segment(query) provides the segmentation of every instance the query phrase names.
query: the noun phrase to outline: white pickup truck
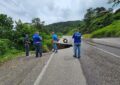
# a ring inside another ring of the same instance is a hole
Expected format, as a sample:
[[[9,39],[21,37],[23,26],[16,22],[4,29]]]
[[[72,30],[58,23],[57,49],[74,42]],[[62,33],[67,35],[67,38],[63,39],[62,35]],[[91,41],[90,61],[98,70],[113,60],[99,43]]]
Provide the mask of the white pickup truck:
[[[59,41],[58,43],[63,44],[68,44],[72,45],[73,42],[72,37],[73,36],[63,36]]]

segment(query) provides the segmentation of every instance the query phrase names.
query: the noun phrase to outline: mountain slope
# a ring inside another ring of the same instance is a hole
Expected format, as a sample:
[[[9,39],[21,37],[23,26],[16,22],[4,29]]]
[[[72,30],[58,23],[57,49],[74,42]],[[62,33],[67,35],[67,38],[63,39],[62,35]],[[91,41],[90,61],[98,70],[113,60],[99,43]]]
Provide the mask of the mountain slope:
[[[50,32],[55,31],[53,32],[65,34],[69,32],[69,31],[78,27],[79,27],[81,21],[68,21],[66,22],[62,22],[51,24],[44,27],[50,31]]]
[[[104,37],[120,37],[120,20],[116,20],[118,21],[115,21],[111,24],[105,27],[95,31],[92,33],[91,37],[95,37],[99,38]]]

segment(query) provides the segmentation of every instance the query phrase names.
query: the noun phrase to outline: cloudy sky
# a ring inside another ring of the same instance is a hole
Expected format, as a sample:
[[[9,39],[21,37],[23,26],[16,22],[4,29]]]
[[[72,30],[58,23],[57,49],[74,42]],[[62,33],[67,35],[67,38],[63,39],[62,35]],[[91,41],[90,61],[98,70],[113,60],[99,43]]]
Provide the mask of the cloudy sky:
[[[86,14],[86,9],[90,8],[91,7],[99,7],[103,6],[108,8],[113,6],[109,5],[111,4],[107,4],[107,0],[0,0],[0,13],[4,13],[10,16],[15,20],[21,19],[22,21],[26,22],[30,22],[32,18],[39,17],[41,20],[46,22],[46,24],[48,24],[56,22],[66,21],[79,20],[83,19],[85,12]]]

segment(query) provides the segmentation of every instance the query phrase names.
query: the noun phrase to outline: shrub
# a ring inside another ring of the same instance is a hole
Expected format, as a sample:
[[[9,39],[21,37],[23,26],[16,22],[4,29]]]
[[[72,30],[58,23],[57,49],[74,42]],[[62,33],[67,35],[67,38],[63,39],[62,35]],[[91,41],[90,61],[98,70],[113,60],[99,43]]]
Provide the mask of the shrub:
[[[4,54],[9,50],[11,46],[11,42],[7,39],[0,39],[0,55],[3,55]]]
[[[114,22],[110,25],[105,27],[93,32],[91,35],[91,37],[95,37],[99,38],[104,37],[119,37],[120,35],[120,20]]]
[[[113,17],[115,20],[120,20],[120,13],[115,13]]]
[[[91,34],[85,34],[84,33],[83,38],[88,39],[86,38],[91,38]]]
[[[49,49],[47,45],[43,45],[43,52],[49,52]]]

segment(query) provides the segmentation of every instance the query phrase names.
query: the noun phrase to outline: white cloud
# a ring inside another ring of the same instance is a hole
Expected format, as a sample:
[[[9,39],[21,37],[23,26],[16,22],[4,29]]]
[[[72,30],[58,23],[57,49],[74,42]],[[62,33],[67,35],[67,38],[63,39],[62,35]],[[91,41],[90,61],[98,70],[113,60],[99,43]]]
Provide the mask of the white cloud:
[[[97,6],[101,7],[102,6],[107,7],[111,7],[111,5],[106,4],[107,0],[0,0],[0,13],[4,13],[12,17],[16,20],[21,19],[26,22],[26,21],[29,22],[35,17],[39,17],[41,20],[46,22],[47,24],[61,21],[76,20],[83,19],[85,12],[86,14],[86,9],[90,8],[91,7],[99,7]]]

